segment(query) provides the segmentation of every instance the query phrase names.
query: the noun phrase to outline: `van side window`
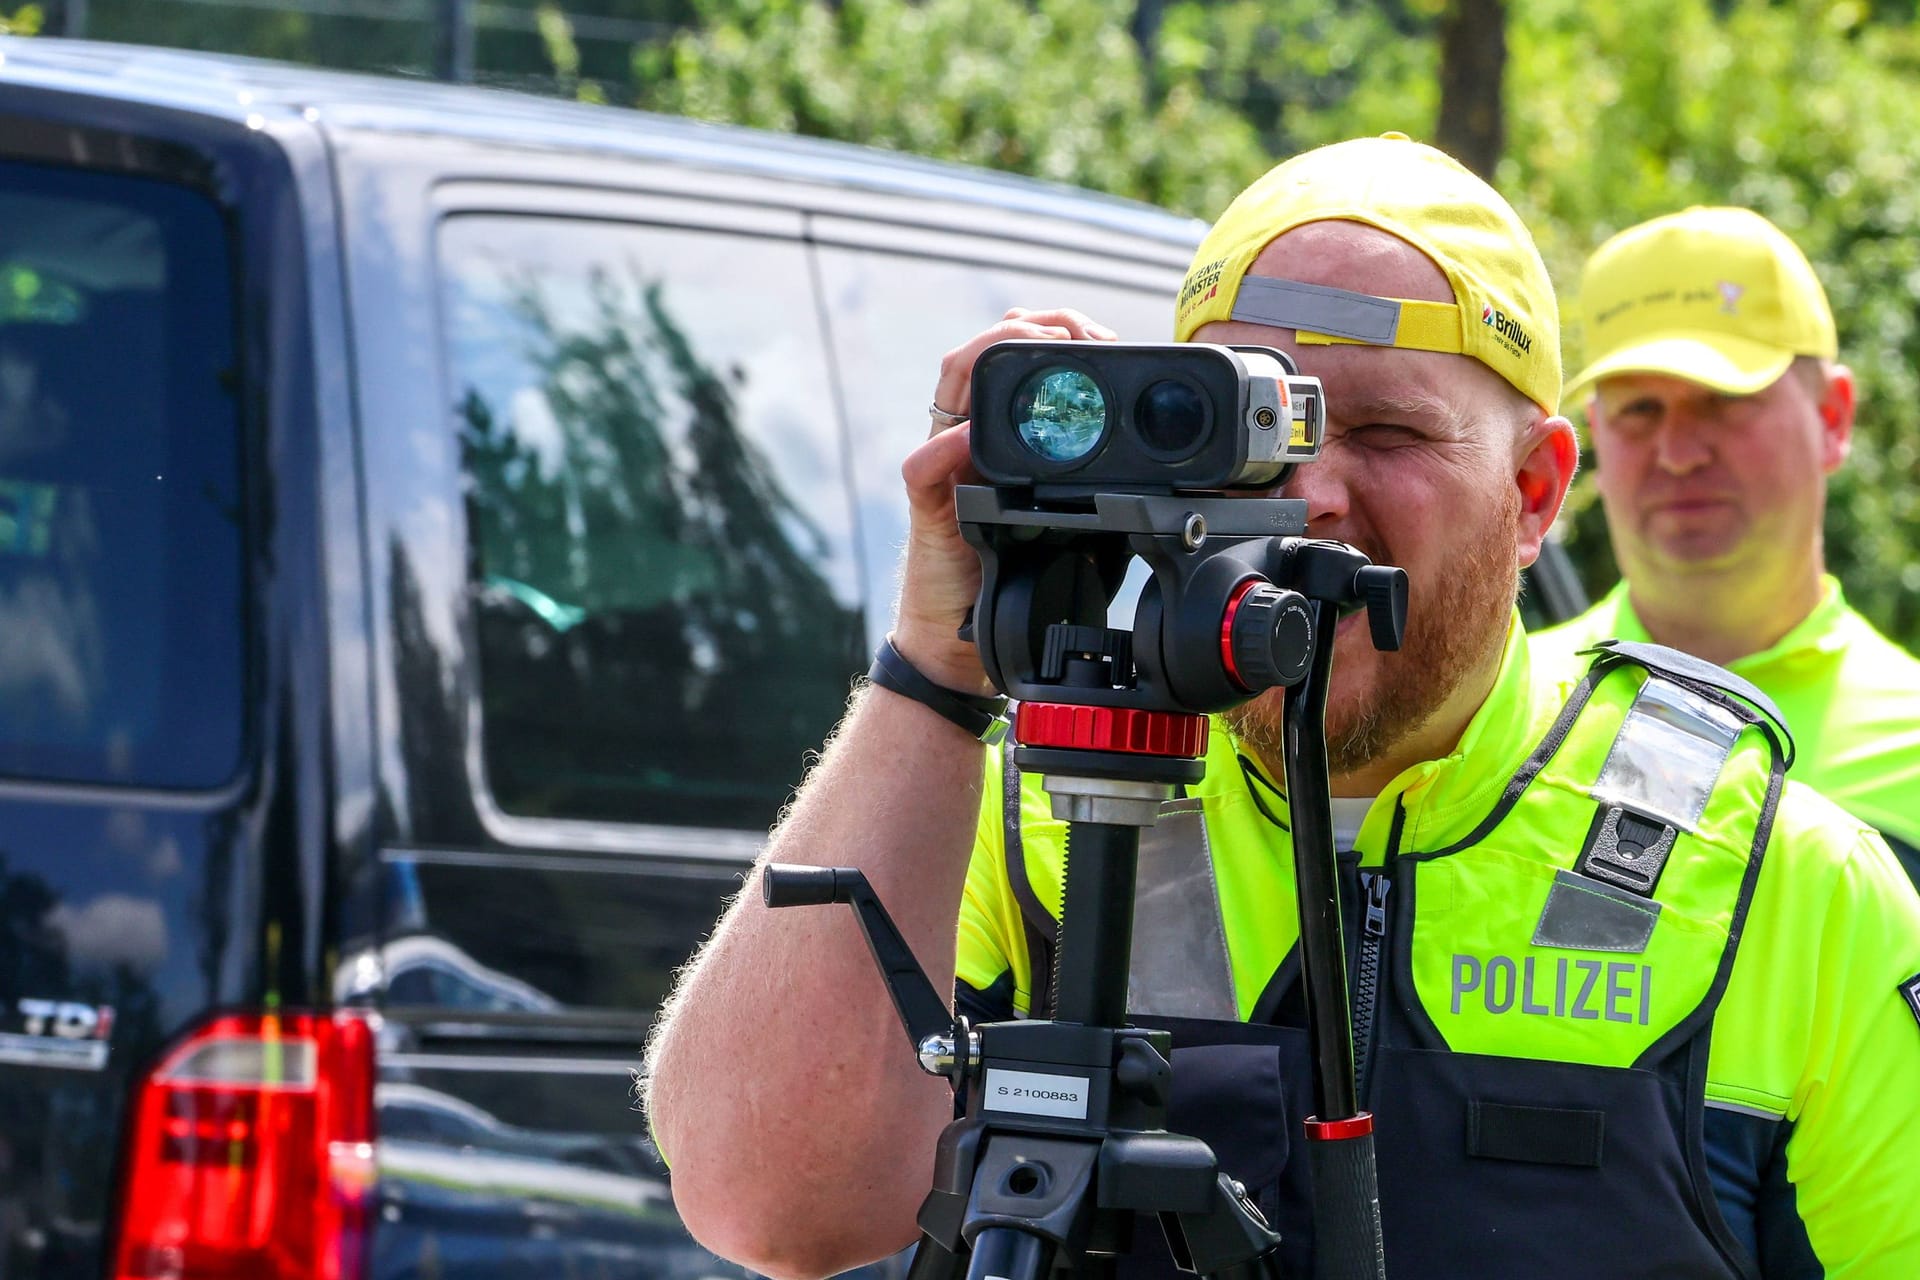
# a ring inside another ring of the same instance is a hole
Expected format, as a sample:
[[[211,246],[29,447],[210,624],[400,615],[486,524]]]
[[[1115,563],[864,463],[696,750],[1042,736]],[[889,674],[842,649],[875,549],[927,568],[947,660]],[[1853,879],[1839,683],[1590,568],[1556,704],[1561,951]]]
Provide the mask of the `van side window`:
[[[244,732],[243,511],[231,264],[221,213],[209,199],[174,184],[123,175],[0,162],[0,774],[27,778],[197,789],[227,782],[239,765]]]
[[[769,826],[843,705],[862,650],[861,596],[845,467],[804,249],[798,242],[589,220],[465,213],[445,219],[438,238],[452,415],[463,446],[484,766],[494,801],[518,816],[748,828]]]
[[[997,321],[1013,306],[1077,308],[1132,341],[1169,341],[1178,272],[1170,272],[1164,291],[1132,288],[979,263],[824,245],[818,252],[824,294],[832,321],[832,339],[845,387],[862,549],[872,581],[892,583],[906,538],[907,512],[899,465],[928,431],[924,409],[944,352]],[[871,619],[870,643],[877,645],[890,622],[890,610],[882,608]]]

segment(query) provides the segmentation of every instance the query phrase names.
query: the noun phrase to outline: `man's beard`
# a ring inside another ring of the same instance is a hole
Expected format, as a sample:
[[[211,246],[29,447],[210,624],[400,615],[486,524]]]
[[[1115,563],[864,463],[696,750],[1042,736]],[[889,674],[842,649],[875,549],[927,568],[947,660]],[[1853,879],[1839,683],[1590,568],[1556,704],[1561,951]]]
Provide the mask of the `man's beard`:
[[[1326,717],[1329,774],[1337,779],[1376,763],[1438,713],[1462,682],[1504,644],[1519,583],[1513,557],[1519,507],[1517,495],[1488,517],[1484,530],[1464,541],[1465,551],[1443,583],[1411,584],[1408,625],[1400,651],[1374,657],[1378,676],[1372,688],[1358,691],[1343,686],[1337,658]],[[1224,714],[1228,726],[1277,774],[1283,759],[1283,690],[1274,689]],[[1353,641],[1368,644],[1364,624],[1351,632]]]

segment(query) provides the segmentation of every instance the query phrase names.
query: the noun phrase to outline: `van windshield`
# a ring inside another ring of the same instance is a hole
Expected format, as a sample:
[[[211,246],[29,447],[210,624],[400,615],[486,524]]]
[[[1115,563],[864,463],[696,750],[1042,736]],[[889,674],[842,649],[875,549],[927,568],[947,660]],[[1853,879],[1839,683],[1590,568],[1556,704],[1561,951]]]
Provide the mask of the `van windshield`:
[[[0,776],[162,787],[207,787],[229,779],[238,764],[242,732],[241,505],[230,264],[221,217],[210,200],[170,183],[119,175],[0,161]]]

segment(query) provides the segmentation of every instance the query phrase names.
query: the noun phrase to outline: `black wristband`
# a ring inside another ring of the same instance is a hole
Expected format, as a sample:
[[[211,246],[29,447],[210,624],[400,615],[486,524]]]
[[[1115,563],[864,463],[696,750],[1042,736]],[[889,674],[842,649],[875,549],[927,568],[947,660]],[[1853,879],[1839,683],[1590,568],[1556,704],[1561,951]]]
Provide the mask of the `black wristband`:
[[[1009,699],[1003,696],[965,695],[935,684],[916,669],[897,651],[890,635],[879,646],[868,674],[869,682],[921,704],[967,732],[971,737],[989,744],[997,743],[1004,735],[1006,727],[1004,713]]]

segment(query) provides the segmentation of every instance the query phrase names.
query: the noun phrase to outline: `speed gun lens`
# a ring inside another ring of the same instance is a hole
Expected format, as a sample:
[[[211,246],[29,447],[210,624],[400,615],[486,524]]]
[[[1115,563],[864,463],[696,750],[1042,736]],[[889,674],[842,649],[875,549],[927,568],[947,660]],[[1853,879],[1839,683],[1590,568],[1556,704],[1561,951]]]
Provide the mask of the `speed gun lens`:
[[[1141,439],[1147,448],[1172,460],[1190,456],[1204,442],[1208,424],[1207,404],[1199,390],[1186,381],[1168,378],[1152,382],[1140,395],[1135,412],[1136,425]]]
[[[1016,396],[1014,415],[1020,439],[1029,450],[1049,462],[1066,463],[1086,457],[1100,442],[1106,428],[1108,413],[1105,398],[1097,384],[1087,374],[1072,368],[1056,366],[1038,369],[1024,380]]]
[[[1026,496],[1082,506],[1100,493],[1155,494],[1270,488],[1284,480],[1292,466],[1316,456],[1323,434],[1325,415],[1320,381],[1299,374],[1287,353],[1271,347],[1191,344],[1010,340],[994,343],[980,353],[972,372],[971,458],[981,478],[990,486],[1034,491]]]

